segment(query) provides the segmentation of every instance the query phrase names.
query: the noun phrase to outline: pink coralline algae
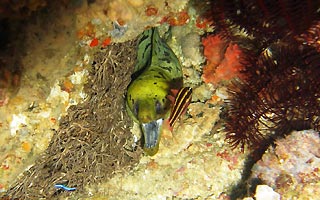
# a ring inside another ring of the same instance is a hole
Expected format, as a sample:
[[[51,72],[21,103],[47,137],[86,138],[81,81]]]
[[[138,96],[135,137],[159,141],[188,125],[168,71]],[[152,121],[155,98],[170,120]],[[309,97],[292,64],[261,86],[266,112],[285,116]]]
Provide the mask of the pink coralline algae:
[[[258,179],[264,183],[274,188],[276,192],[280,193],[283,198],[286,199],[309,197],[314,196],[320,196],[319,185],[320,179],[320,175],[319,171],[320,167],[320,140],[319,133],[312,130],[308,130],[304,131],[294,131],[285,138],[275,141],[276,147],[269,147],[268,151],[263,155],[262,159],[257,162],[252,169],[252,173],[251,178],[252,182]]]

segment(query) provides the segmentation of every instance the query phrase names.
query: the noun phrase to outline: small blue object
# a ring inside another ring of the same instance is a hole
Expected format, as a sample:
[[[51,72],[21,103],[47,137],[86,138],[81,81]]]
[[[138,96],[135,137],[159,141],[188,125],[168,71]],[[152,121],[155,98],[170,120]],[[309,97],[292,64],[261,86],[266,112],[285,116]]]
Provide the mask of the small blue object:
[[[54,187],[58,189],[62,189],[68,191],[73,191],[77,189],[75,188],[71,188],[66,186],[62,184],[55,184],[55,186]]]

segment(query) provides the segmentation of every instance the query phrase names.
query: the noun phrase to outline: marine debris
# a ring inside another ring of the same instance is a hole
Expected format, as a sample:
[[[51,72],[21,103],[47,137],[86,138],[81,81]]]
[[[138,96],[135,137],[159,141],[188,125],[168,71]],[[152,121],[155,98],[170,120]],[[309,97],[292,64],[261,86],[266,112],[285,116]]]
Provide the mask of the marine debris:
[[[63,184],[55,184],[54,187],[58,189],[62,189],[66,191],[74,191],[77,189],[74,187],[69,187]]]

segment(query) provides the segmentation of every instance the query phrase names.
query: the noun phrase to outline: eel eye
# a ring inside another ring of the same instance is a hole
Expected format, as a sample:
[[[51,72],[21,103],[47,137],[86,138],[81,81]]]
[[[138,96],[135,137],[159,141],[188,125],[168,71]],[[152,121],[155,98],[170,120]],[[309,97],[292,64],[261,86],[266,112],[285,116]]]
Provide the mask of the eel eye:
[[[161,114],[162,111],[162,107],[161,103],[157,100],[155,103],[156,112],[157,114]]]

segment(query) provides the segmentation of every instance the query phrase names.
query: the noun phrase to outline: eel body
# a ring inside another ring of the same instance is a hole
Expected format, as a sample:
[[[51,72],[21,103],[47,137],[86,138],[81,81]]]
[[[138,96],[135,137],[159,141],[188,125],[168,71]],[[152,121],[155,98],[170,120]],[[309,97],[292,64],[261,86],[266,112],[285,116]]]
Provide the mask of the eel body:
[[[178,59],[170,48],[160,36],[157,28],[152,28],[144,31],[140,36],[138,47],[137,60],[131,82],[127,89],[126,102],[127,110],[129,114],[135,122],[139,123],[144,137],[144,151],[151,156],[157,153],[164,119],[168,117],[170,109],[170,102],[167,97],[171,90],[181,88],[183,84],[183,77],[181,65]]]

